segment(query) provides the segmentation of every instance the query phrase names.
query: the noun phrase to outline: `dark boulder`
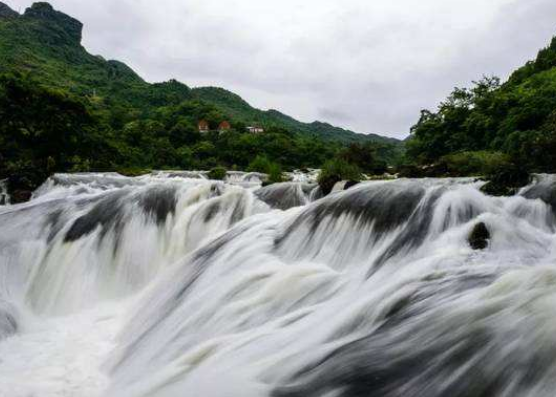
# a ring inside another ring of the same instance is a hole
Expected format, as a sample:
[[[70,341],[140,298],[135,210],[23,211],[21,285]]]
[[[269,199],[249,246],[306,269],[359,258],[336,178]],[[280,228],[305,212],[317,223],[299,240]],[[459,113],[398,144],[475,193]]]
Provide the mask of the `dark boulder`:
[[[445,162],[441,161],[441,162],[436,163],[426,166],[423,170],[426,177],[433,178],[439,178],[448,176],[450,174],[449,171],[447,164]]]
[[[424,178],[425,176],[425,172],[422,167],[419,167],[415,165],[402,165],[397,168],[398,177],[403,178]]]
[[[470,234],[468,238],[469,243],[472,249],[477,250],[482,250],[487,248],[491,237],[490,233],[485,223],[481,222],[476,224]]]
[[[539,199],[543,201],[551,206],[554,213],[556,216],[556,177],[552,175],[537,175],[535,178],[537,179],[536,183],[532,185],[521,193],[525,198],[530,199]]]
[[[323,177],[319,179],[319,184],[321,192],[323,196],[327,196],[333,189],[336,184],[342,180],[340,176],[336,175],[328,175],[325,177]]]
[[[19,170],[8,177],[7,189],[10,196],[10,203],[15,204],[25,202],[30,200],[33,191],[37,188],[47,179],[49,175],[38,168],[34,169],[30,167],[28,168]]]
[[[10,198],[10,202],[11,204],[15,204],[24,203],[30,200],[31,200],[31,196],[33,192],[29,190],[16,190],[11,194]]]
[[[358,185],[360,183],[359,181],[349,180],[344,184],[344,190],[347,190],[354,186]]]
[[[485,193],[492,196],[509,196],[514,195],[523,187],[527,186],[531,181],[531,176],[524,168],[513,165],[504,168],[487,177],[488,182],[480,189]]]
[[[32,195],[32,191],[26,190],[14,190],[10,197],[10,203],[13,204],[23,203],[28,201],[30,200]]]

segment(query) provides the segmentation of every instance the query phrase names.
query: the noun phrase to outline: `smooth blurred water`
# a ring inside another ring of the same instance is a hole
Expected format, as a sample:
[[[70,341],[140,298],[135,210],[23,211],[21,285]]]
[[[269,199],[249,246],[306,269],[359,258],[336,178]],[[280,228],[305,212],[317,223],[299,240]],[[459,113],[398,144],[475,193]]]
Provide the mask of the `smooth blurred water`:
[[[4,179],[0,180],[0,206],[10,204],[10,196],[8,192],[8,183],[7,179]]]
[[[260,188],[261,174],[231,173],[224,182],[208,181],[206,173],[175,171],[130,178],[114,174],[63,174],[54,176],[36,191],[30,203],[0,207],[0,396],[219,396],[310,396],[553,396],[556,385],[556,206],[556,177],[542,174],[516,197],[490,198],[478,191],[481,184],[470,179],[369,181],[315,201],[315,185],[296,181]],[[491,233],[488,249],[474,252],[467,240],[473,228],[482,221]]]

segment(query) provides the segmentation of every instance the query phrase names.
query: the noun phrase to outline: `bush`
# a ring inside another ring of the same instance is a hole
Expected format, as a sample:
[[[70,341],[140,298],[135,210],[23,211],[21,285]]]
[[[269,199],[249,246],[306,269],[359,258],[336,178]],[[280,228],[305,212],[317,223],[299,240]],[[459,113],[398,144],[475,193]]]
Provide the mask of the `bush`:
[[[263,155],[258,155],[254,160],[250,162],[247,168],[247,172],[252,172],[269,173],[270,169],[272,165],[271,161],[265,156]]]
[[[271,163],[267,173],[268,175],[268,181],[270,184],[275,183],[279,183],[284,181],[283,175],[281,167],[277,164],[275,163]]]
[[[248,172],[259,172],[264,173],[268,175],[268,181],[263,185],[270,185],[270,184],[283,182],[284,180],[281,167],[279,164],[272,162],[265,156],[258,155],[250,164],[247,169]]]
[[[509,156],[500,152],[478,151],[468,151],[447,155],[442,157],[440,162],[445,164],[446,170],[449,176],[484,176],[494,174],[499,170],[509,166],[510,162]]]
[[[118,167],[120,168],[116,168],[116,172],[122,175],[130,177],[140,176],[148,174],[152,172],[150,169],[147,169],[139,167]]]
[[[422,167],[410,164],[405,164],[397,167],[396,172],[397,170],[398,177],[403,178],[421,178],[425,177],[425,173]]]
[[[209,179],[216,180],[224,180],[226,176],[227,172],[227,170],[223,167],[215,167],[210,170],[208,174]]]
[[[318,178],[318,183],[324,196],[330,193],[336,183],[343,180],[347,180],[357,182],[361,180],[361,172],[357,166],[349,163],[344,160],[336,158],[336,159],[327,161],[322,168]]]

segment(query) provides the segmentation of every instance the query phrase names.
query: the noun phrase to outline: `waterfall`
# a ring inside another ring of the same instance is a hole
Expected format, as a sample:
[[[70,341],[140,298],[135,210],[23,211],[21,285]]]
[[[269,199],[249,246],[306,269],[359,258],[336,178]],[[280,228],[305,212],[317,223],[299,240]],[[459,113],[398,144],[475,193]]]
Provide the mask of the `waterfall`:
[[[51,396],[122,397],[163,396],[259,397],[376,396],[553,396],[556,385],[556,176],[537,175],[532,184],[513,197],[486,197],[480,190],[482,183],[469,179],[369,181],[318,199],[317,186],[305,179],[260,188],[260,174],[230,173],[224,182],[208,180],[206,173],[165,171],[134,178],[113,174],[56,174],[35,192],[30,203],[0,207],[0,396]],[[479,223],[488,229],[488,248],[475,251],[467,240]]]
[[[10,196],[8,192],[8,180],[6,179],[1,179],[0,182],[0,206],[6,205],[10,204]]]

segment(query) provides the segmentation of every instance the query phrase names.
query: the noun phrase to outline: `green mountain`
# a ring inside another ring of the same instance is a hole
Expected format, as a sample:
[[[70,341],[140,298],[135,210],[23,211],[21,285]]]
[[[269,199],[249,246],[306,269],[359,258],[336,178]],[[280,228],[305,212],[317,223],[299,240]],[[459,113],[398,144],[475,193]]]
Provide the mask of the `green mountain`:
[[[252,122],[284,128],[304,134],[312,134],[328,140],[335,140],[343,142],[360,142],[371,141],[384,143],[399,144],[399,140],[374,134],[361,134],[338,127],[333,126],[327,123],[317,121],[310,123],[304,123],[273,109],[266,111],[254,108],[239,96],[222,88],[214,87],[201,87],[191,89],[192,95],[196,98],[214,104],[227,113],[246,122]]]
[[[175,80],[153,84],[146,82],[125,64],[89,54],[81,44],[82,23],[54,9],[47,3],[34,3],[22,16],[0,2],[0,179],[9,178],[8,187],[17,201],[22,201],[50,174],[58,172],[111,171],[132,174],[143,173],[153,169],[214,169],[216,175],[222,175],[222,168],[264,172],[273,176],[272,182],[280,181],[283,170],[318,167],[340,164],[358,172],[381,174],[400,157],[403,148],[396,139],[357,134],[325,123],[302,123],[275,110],[264,111],[254,108],[237,95],[220,88],[209,87],[193,89]],[[264,127],[264,133],[254,134],[247,131],[246,125],[256,122]],[[199,120],[206,120],[210,128],[208,132],[198,130]]]
[[[507,81],[501,84],[500,79],[493,77],[485,77],[470,88],[456,88],[448,98],[440,104],[435,112],[423,110],[419,122],[412,128],[412,139],[406,142],[409,155],[418,162],[428,164],[445,160],[449,163],[455,160],[459,167],[468,167],[470,163],[490,162],[499,163],[501,159],[532,171],[549,172],[556,172],[556,37],[549,46],[541,50],[536,58],[514,72]]]
[[[206,87],[192,89],[176,80],[154,84],[146,82],[124,63],[89,54],[81,44],[83,23],[54,9],[47,2],[34,3],[22,16],[0,2],[0,73],[21,72],[27,73],[35,80],[47,87],[65,90],[74,95],[89,98],[99,106],[117,106],[148,113],[155,107],[174,105],[190,100],[200,100],[213,105],[222,112],[235,120],[246,124],[257,123],[267,127],[278,127],[303,135],[315,135],[324,139],[348,143],[369,141],[395,144],[400,141],[373,134],[369,135],[359,134],[321,122],[303,123],[296,120],[275,110],[263,111],[251,106],[239,96],[222,88]]]

